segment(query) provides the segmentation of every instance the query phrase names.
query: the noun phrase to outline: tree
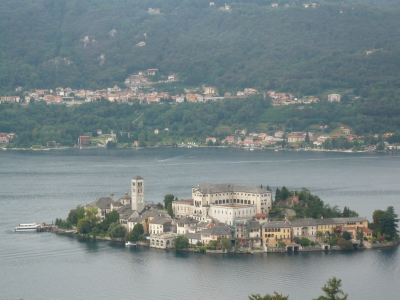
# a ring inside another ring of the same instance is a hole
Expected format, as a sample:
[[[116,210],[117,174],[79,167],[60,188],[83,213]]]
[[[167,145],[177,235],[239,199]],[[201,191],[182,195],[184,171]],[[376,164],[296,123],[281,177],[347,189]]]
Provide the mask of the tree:
[[[249,300],[288,300],[289,298],[289,296],[284,296],[281,294],[279,294],[276,292],[275,291],[273,295],[267,294],[264,296],[260,296],[260,294],[253,294],[247,298],[249,298]]]
[[[175,249],[178,250],[184,249],[189,247],[189,242],[188,238],[187,238],[182,235],[180,235],[175,238]]]
[[[300,240],[300,245],[303,246],[309,246],[311,243],[311,241],[305,237],[302,237]]]
[[[377,151],[381,151],[385,150],[385,146],[384,142],[381,142],[377,144],[376,149]]]
[[[349,232],[345,231],[346,232],[343,232],[342,236],[346,241],[347,239],[347,241],[351,239],[351,234]]]
[[[108,231],[108,235],[112,238],[121,238],[125,237],[126,233],[126,228],[122,225],[117,222],[110,224]]]
[[[78,205],[76,208],[77,209],[72,209],[69,214],[67,218],[67,221],[74,225],[77,225],[78,220],[83,219],[85,216],[85,210],[83,206]]]
[[[280,192],[280,196],[281,200],[286,200],[289,196],[289,190],[284,186],[283,186]]]
[[[281,199],[280,193],[280,189],[278,187],[275,192],[275,204],[277,204]]]
[[[321,289],[325,292],[325,296],[320,296],[313,300],[347,300],[348,295],[346,294],[340,289],[341,285],[341,279],[338,279],[335,277],[328,279],[327,283]],[[344,295],[341,298],[340,295]]]
[[[169,203],[168,204],[167,208],[167,212],[171,217],[175,217],[174,216],[172,205],[172,202],[171,202]]]
[[[137,223],[133,228],[133,229],[128,235],[127,240],[134,242],[142,239],[143,238],[144,230],[143,226],[141,223]]]
[[[308,144],[310,143],[310,137],[307,131],[305,138],[305,143]]]
[[[374,230],[374,235],[377,236],[382,234],[387,236],[392,239],[394,238],[397,239],[398,237],[398,229],[397,231],[399,221],[398,216],[394,211],[393,206],[389,206],[386,211],[379,210],[375,210],[373,214],[373,222],[372,226]]]
[[[116,148],[117,144],[117,143],[112,141],[108,141],[106,145],[108,149],[109,148]]]
[[[86,218],[82,219],[80,219],[77,224],[77,231],[82,234],[88,234],[90,233],[92,229],[91,222]]]
[[[164,207],[167,208],[168,208],[168,204],[172,202],[173,200],[174,202],[174,197],[175,199],[174,195],[170,194],[166,194],[168,195],[165,195],[163,202],[164,202]]]
[[[399,221],[398,216],[394,211],[394,210],[393,206],[389,206],[386,211],[382,214],[379,220],[379,232],[382,234],[386,235],[390,238],[398,238],[398,230],[397,230]]]
[[[119,221],[119,217],[120,217],[118,212],[116,211],[118,210],[113,210],[108,214],[107,215],[105,219],[106,220],[110,223],[114,223]]]
[[[105,231],[107,231],[109,228],[110,224],[114,223],[119,221],[119,214],[115,209],[108,214],[107,215],[100,225],[100,228]]]
[[[228,249],[226,250],[230,250],[232,247],[232,243],[230,239],[223,238],[219,240],[219,244],[221,245],[223,250]]]
[[[317,239],[317,240],[321,241],[324,235],[325,234],[321,231],[317,231],[316,235]]]
[[[345,238],[339,238],[337,241],[337,245],[343,250],[349,250],[353,249],[353,245],[352,241],[344,239]]]
[[[96,207],[88,207],[90,208],[85,208],[85,219],[86,219],[91,223],[91,227],[93,227],[97,224],[100,219],[100,218],[98,215],[98,208]]]

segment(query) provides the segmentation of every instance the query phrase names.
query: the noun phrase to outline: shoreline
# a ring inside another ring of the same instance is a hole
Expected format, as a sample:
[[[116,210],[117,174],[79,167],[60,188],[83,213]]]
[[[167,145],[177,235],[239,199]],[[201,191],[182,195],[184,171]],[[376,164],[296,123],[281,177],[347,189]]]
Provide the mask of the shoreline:
[[[185,147],[163,146],[155,146],[153,147],[140,147],[130,148],[118,147],[110,149],[103,147],[86,147],[82,148],[74,147],[68,147],[46,148],[42,148],[38,149],[32,148],[6,148],[4,147],[0,149],[4,151],[40,151],[63,150],[75,150],[73,149],[82,150],[86,149],[91,150],[95,149],[120,150],[139,150],[161,148],[161,149],[178,148],[185,148],[189,149],[198,148],[217,148],[228,149],[247,150],[266,151],[285,152],[283,151],[296,152],[326,152],[349,153],[387,153],[398,152],[393,150],[373,151],[361,150],[355,151],[351,150],[329,149],[271,149],[267,148],[259,149],[239,147],[219,146],[207,146]]]
[[[309,252],[345,252],[365,250],[375,250],[398,247],[400,244],[400,240],[394,242],[388,242],[384,244],[380,243],[372,244],[368,243],[370,246],[365,246],[361,248],[352,249],[348,250],[345,249],[341,249],[337,246],[332,246],[332,248],[328,249],[321,248],[317,247],[310,247],[300,248],[296,251],[290,251],[283,249],[285,248],[280,249],[274,248],[270,251],[263,249],[253,249],[249,248],[245,250],[234,251],[218,250],[209,250],[201,251],[199,247],[197,248],[188,248],[177,250],[173,248],[162,249],[158,248],[154,248],[154,249],[166,251],[167,250],[172,250],[184,252],[190,252],[204,254],[244,254],[267,253],[276,253],[280,254],[287,253],[294,254],[292,253]],[[49,232],[61,235],[74,235],[79,238],[83,238],[84,239],[118,243],[123,244],[127,243],[121,239],[113,239],[109,237],[92,237],[85,235],[79,234],[76,230],[72,230],[60,229],[56,227]],[[137,246],[146,247],[150,249],[152,248],[147,241],[137,241]]]

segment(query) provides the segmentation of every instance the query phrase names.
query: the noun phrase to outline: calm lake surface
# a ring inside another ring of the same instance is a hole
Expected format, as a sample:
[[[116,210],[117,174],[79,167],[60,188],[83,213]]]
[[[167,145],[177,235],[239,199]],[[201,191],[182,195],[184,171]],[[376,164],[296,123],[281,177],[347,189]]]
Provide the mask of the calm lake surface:
[[[40,151],[0,151],[0,299],[245,299],[252,293],[262,294],[277,292],[290,295],[290,299],[312,299],[322,294],[321,288],[328,278],[335,276],[343,280],[342,289],[349,294],[349,299],[399,299],[400,252],[398,248],[352,252],[326,252],[290,254],[221,255],[182,253],[144,248],[128,249],[119,244],[81,239],[47,233],[15,233],[13,228],[20,223],[54,221],[57,217],[66,218],[70,210],[78,205],[92,202],[96,197],[107,196],[113,193],[117,199],[130,189],[130,178],[139,175],[146,179],[146,201],[157,203],[162,201],[165,194],[172,193],[180,199],[190,199],[191,187],[204,182],[227,183],[257,186],[261,184],[275,188],[285,186],[292,190],[305,187],[331,205],[347,206],[371,220],[374,209],[385,209],[391,205],[400,213],[400,154],[311,152],[272,152],[229,149],[178,149],[113,150],[95,149]]]

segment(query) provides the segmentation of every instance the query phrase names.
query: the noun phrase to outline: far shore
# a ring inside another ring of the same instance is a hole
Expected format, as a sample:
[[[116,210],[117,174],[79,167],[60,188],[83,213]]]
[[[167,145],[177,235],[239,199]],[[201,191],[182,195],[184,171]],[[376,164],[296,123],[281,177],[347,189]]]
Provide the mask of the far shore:
[[[218,148],[233,149],[244,150],[267,151],[274,151],[278,152],[282,151],[299,152],[305,152],[309,151],[318,152],[329,152],[352,153],[376,153],[395,152],[396,150],[371,151],[363,150],[359,150],[355,151],[347,149],[348,150],[334,149],[330,150],[330,149],[311,148],[307,149],[286,149],[264,148],[260,149],[256,148],[233,147],[225,146],[197,146],[193,147],[183,146],[176,147],[172,146],[164,145],[163,146],[145,147],[137,147],[133,148],[123,147],[109,148],[111,149],[128,150],[139,150],[159,148],[189,148],[187,149],[196,148]],[[43,148],[10,148],[4,147],[0,149],[6,151],[10,150],[13,151],[39,151],[62,150],[68,150],[77,149],[81,150],[90,149],[110,149],[105,147],[82,147],[84,148],[62,146],[61,147]]]

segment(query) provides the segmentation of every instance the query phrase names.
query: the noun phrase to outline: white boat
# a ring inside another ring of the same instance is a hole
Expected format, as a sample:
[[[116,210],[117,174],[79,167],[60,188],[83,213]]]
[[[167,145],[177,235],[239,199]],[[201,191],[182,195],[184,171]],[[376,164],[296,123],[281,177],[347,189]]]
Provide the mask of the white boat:
[[[24,224],[19,224],[15,229],[16,232],[22,232],[22,231],[26,232],[33,231],[37,231],[37,228],[40,227],[40,223],[28,223]]]
[[[125,246],[136,246],[137,244],[130,241],[129,241],[125,243]]]

